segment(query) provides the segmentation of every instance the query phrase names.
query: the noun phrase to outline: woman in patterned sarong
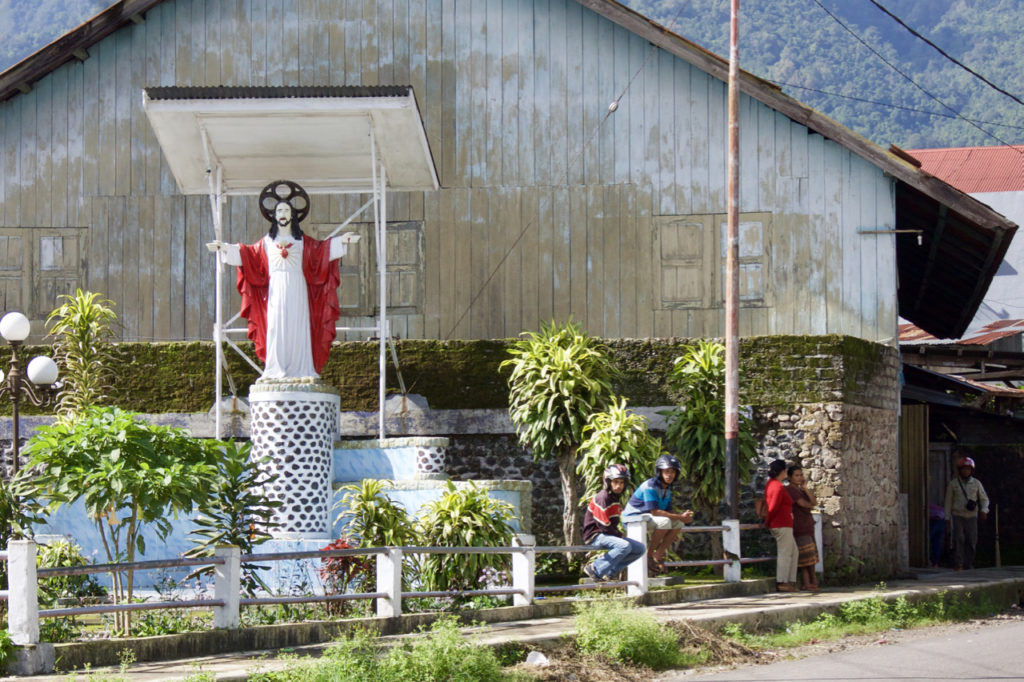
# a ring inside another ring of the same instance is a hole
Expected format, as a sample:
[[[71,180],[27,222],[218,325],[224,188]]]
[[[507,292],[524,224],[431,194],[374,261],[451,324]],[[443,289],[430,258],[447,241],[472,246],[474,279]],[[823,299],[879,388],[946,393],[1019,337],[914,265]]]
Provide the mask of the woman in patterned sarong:
[[[818,553],[814,535],[814,521],[810,511],[818,505],[815,496],[806,486],[806,481],[802,468],[796,464],[788,468],[789,485],[785,486],[793,501],[794,537],[799,552],[797,564],[803,590],[817,590],[819,586],[816,577],[815,566],[818,562]]]

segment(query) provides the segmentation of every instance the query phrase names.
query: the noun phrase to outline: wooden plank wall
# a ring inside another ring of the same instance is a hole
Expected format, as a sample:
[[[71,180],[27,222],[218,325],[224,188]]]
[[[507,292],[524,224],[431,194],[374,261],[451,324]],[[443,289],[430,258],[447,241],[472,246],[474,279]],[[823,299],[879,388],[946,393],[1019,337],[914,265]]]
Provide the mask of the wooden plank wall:
[[[92,48],[86,61],[67,63],[26,93],[0,104],[0,228],[88,227],[87,286],[116,301],[125,339],[208,339],[213,325],[214,278],[211,257],[202,245],[213,236],[208,199],[179,195],[141,106],[141,88],[158,85],[413,85],[443,188],[436,193],[390,196],[387,216],[393,220],[422,222],[423,270],[419,309],[393,318],[401,337],[452,338],[508,337],[570,315],[593,333],[608,337],[707,336],[724,332],[721,308],[663,308],[659,296],[653,226],[656,216],[724,215],[726,203],[726,85],[568,0],[168,0]],[[859,236],[857,229],[894,227],[892,185],[877,168],[750,98],[741,104],[741,212],[773,216],[764,238],[770,264],[765,304],[741,310],[740,334],[845,333],[879,341],[893,337],[896,323],[894,243],[890,236]],[[256,241],[266,229],[253,200],[232,198],[225,209],[225,235],[232,240]],[[367,197],[315,197],[310,220],[339,223]],[[225,278],[231,315],[238,307],[230,271]],[[367,325],[373,318],[347,318],[347,325]],[[617,112],[609,116],[608,103],[621,96]],[[707,282],[719,282],[721,273],[703,272]]]

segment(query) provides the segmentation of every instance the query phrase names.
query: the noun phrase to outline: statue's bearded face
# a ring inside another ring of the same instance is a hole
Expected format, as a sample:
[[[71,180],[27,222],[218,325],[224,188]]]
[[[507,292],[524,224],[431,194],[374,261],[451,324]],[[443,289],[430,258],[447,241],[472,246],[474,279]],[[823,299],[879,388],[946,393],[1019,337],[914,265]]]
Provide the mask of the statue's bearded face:
[[[276,205],[275,216],[277,224],[282,228],[287,227],[292,223],[292,207],[286,202],[281,202]]]

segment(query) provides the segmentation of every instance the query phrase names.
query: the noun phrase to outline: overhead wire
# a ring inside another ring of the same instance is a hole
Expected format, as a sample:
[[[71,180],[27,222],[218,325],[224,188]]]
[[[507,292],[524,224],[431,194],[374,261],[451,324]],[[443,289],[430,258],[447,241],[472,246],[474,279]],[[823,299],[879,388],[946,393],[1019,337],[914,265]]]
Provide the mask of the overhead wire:
[[[1024,130],[1024,126],[969,118],[938,111],[934,111],[887,102],[827,91],[807,86],[768,79],[774,84],[782,88],[794,88],[817,93],[832,97],[841,98],[896,109],[933,116],[955,119],[960,118],[980,124]]]
[[[868,0],[880,10],[890,17],[913,35],[926,43],[937,51],[945,58],[969,73],[989,86],[993,89],[1010,98],[1020,104],[1024,105],[1024,101],[1012,93],[997,85],[976,71],[969,67],[950,55],[944,50],[932,41],[908,25],[899,17],[882,5],[876,0]]]
[[[927,96],[952,113],[958,119],[962,120],[1003,145],[1014,149],[1020,153],[1024,154],[1024,149],[1013,145],[969,119],[965,117],[929,91],[889,60],[832,12],[822,4],[821,0],[811,0],[840,26],[888,66]]]

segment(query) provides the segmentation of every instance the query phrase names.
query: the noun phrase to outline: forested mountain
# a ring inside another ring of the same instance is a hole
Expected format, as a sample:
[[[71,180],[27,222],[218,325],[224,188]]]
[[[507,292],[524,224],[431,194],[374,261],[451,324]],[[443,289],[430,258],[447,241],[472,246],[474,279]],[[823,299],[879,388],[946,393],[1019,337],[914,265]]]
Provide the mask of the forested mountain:
[[[937,146],[991,145],[1024,142],[1024,105],[981,82],[908,31],[869,0],[740,0],[740,62],[743,69],[781,85],[787,93],[882,145],[893,143],[906,148]],[[876,0],[880,4],[958,60],[1008,92],[1024,100],[1024,0]],[[106,0],[0,0],[0,71],[7,68],[105,7]],[[729,0],[627,0],[627,5],[719,55],[728,56]],[[462,2],[487,2],[496,0],[458,0]]]
[[[786,93],[884,146],[892,142],[904,148],[1012,144],[1024,141],[1024,105],[984,84],[908,31],[869,0],[740,0],[740,68],[781,85]],[[962,64],[1019,98],[1024,100],[1024,0],[877,0],[880,4]],[[728,57],[729,0],[629,0],[630,7],[723,57]]]

